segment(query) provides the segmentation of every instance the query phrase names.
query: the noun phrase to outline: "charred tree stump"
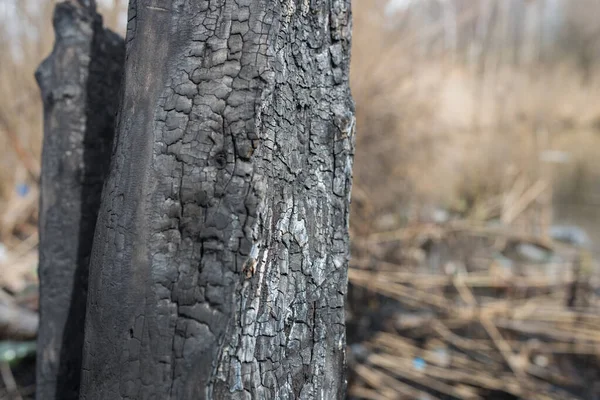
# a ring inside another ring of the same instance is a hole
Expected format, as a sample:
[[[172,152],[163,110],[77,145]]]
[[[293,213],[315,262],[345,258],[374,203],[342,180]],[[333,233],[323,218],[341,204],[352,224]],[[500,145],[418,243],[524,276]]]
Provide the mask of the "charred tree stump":
[[[354,141],[354,117],[348,79],[351,28],[349,0],[282,1],[278,0],[132,0],[130,4],[123,100],[120,106],[115,153],[101,204],[91,261],[81,394],[81,399],[340,399],[344,397],[345,333],[344,306],[347,278],[349,200]]]
[[[115,115],[124,58],[124,41],[115,34],[103,28],[101,17],[96,12],[93,0],[67,1],[56,6],[54,17],[56,41],[52,54],[41,64],[36,74],[44,102],[44,136],[41,179],[39,267],[40,291],[40,321],[38,337],[37,374],[37,399],[78,400],[83,346],[83,331],[86,306],[88,265],[103,183],[108,170],[112,148]]]

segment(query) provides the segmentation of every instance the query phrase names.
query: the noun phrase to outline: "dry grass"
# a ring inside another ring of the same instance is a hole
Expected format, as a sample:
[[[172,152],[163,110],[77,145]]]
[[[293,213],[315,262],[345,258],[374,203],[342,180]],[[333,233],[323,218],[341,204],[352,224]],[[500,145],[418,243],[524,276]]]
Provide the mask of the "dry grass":
[[[477,218],[495,217],[484,212],[499,202],[521,180],[529,187],[542,178],[548,182],[549,192],[544,207],[549,207],[553,188],[561,196],[570,196],[574,179],[584,174],[587,187],[577,189],[585,192],[600,170],[594,155],[600,144],[598,101],[600,97],[600,84],[595,63],[582,69],[574,49],[564,53],[557,43],[551,58],[517,63],[504,60],[502,51],[494,51],[493,42],[473,60],[468,57],[470,49],[478,44],[478,37],[467,37],[465,48],[451,52],[434,50],[423,53],[424,42],[434,44],[443,38],[443,21],[434,21],[426,28],[426,40],[409,16],[395,16],[398,26],[394,29],[384,22],[384,13],[365,0],[354,3],[355,33],[351,76],[353,91],[357,105],[358,137],[355,176],[356,182],[354,218],[361,223],[354,230],[383,229],[401,224],[418,215],[415,205],[438,204],[467,216]],[[549,150],[563,150],[570,153],[570,164],[554,166],[539,160]],[[467,29],[481,18],[478,7],[482,2],[474,1],[472,8],[464,10],[455,19]],[[584,45],[575,41],[573,48]],[[591,7],[600,7],[597,1]]]
[[[351,288],[348,300],[351,341],[351,357],[354,382],[349,391],[357,398],[373,398],[371,389],[384,398],[435,398],[439,395],[462,399],[504,398],[503,394],[524,398],[554,399],[587,398],[595,389],[588,386],[597,380],[600,337],[597,332],[600,322],[598,288],[600,284],[600,271],[587,250],[533,236],[519,236],[510,228],[478,226],[469,221],[454,221],[446,224],[414,224],[404,229],[355,240],[355,246],[363,249],[352,261],[349,276]],[[514,253],[515,246],[536,246],[550,257],[544,262],[523,259]],[[421,251],[422,257],[413,257]]]

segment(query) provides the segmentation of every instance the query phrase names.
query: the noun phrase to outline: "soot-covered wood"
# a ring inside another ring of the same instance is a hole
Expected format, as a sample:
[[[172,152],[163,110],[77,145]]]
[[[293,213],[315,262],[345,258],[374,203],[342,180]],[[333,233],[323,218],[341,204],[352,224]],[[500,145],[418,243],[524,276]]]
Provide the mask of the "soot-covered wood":
[[[41,65],[36,73],[44,104],[44,136],[41,181],[39,267],[40,289],[40,321],[38,337],[37,376],[37,399],[78,399],[83,345],[83,332],[86,302],[88,265],[103,182],[108,170],[113,139],[115,114],[124,57],[124,41],[115,34],[103,28],[101,17],[97,14],[93,3],[87,0],[58,3],[54,16],[56,40],[52,53]]]
[[[134,0],[130,3],[123,99],[118,122],[115,153],[101,205],[91,261],[81,399],[341,399],[344,394],[345,337],[344,306],[347,278],[349,201],[354,140],[354,115],[348,80],[351,23],[350,0]]]

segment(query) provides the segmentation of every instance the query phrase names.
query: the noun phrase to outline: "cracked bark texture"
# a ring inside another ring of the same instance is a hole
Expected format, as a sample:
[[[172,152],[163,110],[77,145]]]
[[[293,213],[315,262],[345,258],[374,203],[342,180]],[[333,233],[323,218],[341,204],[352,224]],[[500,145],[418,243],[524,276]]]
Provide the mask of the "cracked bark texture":
[[[130,2],[123,95],[118,122],[114,157],[101,205],[91,260],[81,399],[342,399],[345,391],[345,340],[344,299],[347,284],[348,224],[355,123],[348,79],[351,27],[350,0],[134,0]]]
[[[55,8],[54,21],[56,40],[52,53],[40,66],[36,73],[44,104],[44,138],[42,160],[39,233],[40,322],[38,336],[37,377],[37,399],[78,399],[79,393],[87,287],[88,267],[103,182],[108,172],[113,139],[116,107],[125,52],[124,41],[115,34],[103,28],[101,17],[95,12],[95,4],[89,0],[62,2]]]

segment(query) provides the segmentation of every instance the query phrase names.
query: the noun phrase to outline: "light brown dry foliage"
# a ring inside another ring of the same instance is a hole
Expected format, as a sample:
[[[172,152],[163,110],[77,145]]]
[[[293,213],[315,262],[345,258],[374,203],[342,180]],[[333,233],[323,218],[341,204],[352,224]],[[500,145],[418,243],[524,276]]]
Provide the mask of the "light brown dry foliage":
[[[357,106],[357,125],[358,131],[353,212],[355,234],[365,234],[371,230],[387,230],[418,216],[420,206],[437,204],[474,219],[500,218],[503,204],[516,185],[524,186],[520,194],[543,178],[549,188],[531,206],[550,209],[552,193],[568,202],[573,202],[572,191],[577,190],[588,204],[598,198],[593,183],[600,171],[595,155],[600,148],[600,115],[597,108],[600,86],[596,56],[589,43],[598,31],[588,17],[591,9],[600,9],[600,2],[589,0],[585,14],[573,4],[564,1],[567,22],[557,41],[543,51],[537,48],[538,37],[521,37],[516,45],[508,40],[512,25],[510,20],[502,20],[505,5],[520,6],[526,12],[537,12],[547,3],[542,0],[527,2],[521,0],[454,2],[421,0],[403,13],[386,17],[381,3],[359,0],[354,2],[354,39],[351,76],[353,92]],[[424,26],[419,6],[456,4],[457,43],[448,42],[448,31],[443,18],[439,16]],[[566,150],[571,158],[566,165],[539,161],[549,150]]]

